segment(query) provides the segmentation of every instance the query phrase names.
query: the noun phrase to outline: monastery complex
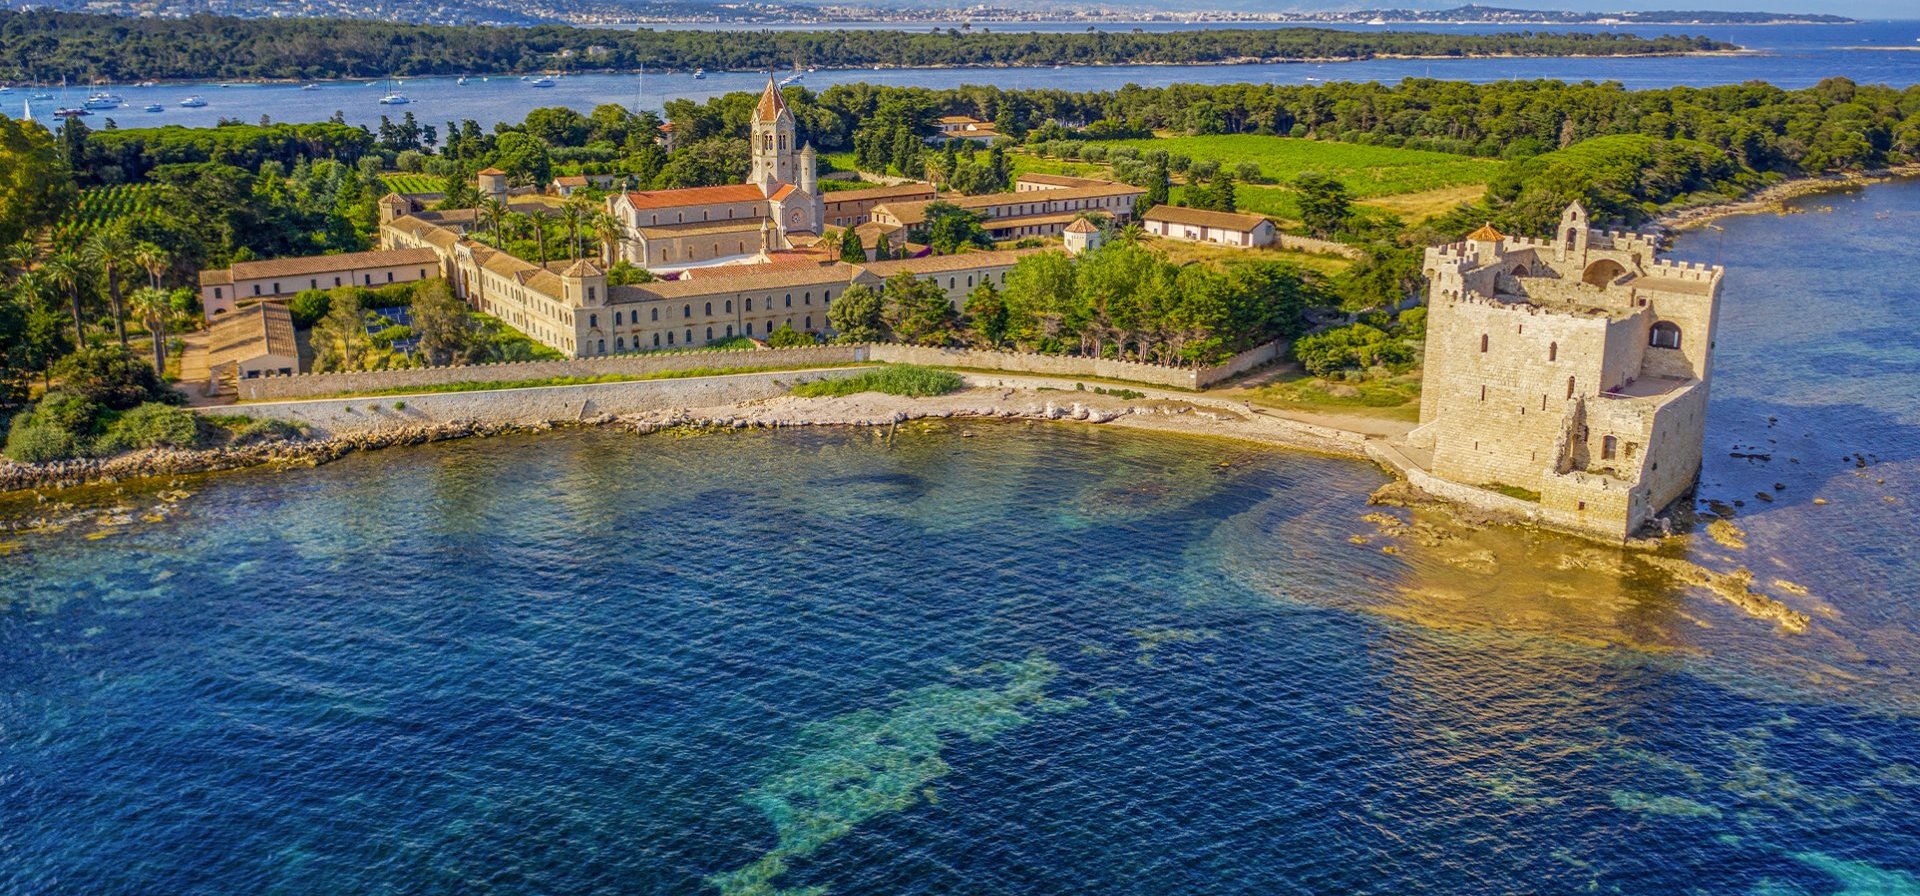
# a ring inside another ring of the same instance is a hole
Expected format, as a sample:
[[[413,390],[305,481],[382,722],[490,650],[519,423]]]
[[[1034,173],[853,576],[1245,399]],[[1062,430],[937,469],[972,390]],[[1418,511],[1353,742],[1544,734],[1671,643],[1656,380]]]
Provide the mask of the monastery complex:
[[[1436,478],[1467,486],[1536,495],[1544,523],[1620,539],[1629,536],[1692,488],[1700,466],[1722,268],[1659,261],[1652,237],[1592,229],[1581,205],[1566,208],[1553,240],[1510,237],[1485,226],[1461,243],[1427,249],[1424,267],[1430,290],[1420,424],[1401,447]]]

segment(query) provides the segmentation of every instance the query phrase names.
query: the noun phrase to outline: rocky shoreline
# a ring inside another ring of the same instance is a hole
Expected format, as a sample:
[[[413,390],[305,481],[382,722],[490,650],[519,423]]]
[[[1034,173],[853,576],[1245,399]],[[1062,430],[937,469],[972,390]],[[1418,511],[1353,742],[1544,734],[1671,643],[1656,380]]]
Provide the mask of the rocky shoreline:
[[[1855,188],[1905,177],[1920,176],[1920,164],[1887,169],[1792,179],[1761,189],[1741,199],[1681,210],[1663,215],[1650,222],[1658,229],[1674,232],[1702,227],[1726,217],[1767,212],[1784,212],[1790,200],[1806,196]]]
[[[1235,438],[1295,449],[1362,458],[1358,446],[1301,424],[1159,399],[1126,399],[1094,393],[1064,393],[1056,400],[1048,392],[1010,388],[976,388],[941,396],[916,399],[869,393],[836,398],[804,399],[787,396],[708,408],[673,408],[633,415],[604,415],[531,424],[513,424],[474,420],[396,425],[387,429],[196,450],[154,449],[115,456],[23,465],[0,457],[0,494],[57,490],[266,466],[316,466],[357,452],[467,438],[547,431],[563,427],[610,427],[643,434],[679,429],[770,429],[813,426],[885,427],[922,419],[1022,420],[1117,424],[1133,428]]]

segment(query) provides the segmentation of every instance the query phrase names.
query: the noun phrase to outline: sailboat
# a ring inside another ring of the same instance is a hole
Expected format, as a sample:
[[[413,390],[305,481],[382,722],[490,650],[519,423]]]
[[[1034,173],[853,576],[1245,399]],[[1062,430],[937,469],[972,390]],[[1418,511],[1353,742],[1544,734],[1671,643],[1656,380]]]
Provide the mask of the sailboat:
[[[393,83],[391,77],[388,80],[388,92],[379,99],[379,104],[384,105],[405,105],[410,103],[411,101],[406,95],[396,90],[392,89]]]

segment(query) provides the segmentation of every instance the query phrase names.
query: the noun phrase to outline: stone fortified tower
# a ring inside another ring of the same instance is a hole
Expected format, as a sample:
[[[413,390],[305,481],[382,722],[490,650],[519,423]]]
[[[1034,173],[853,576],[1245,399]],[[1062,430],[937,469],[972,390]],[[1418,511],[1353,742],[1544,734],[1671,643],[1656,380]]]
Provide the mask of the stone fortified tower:
[[[1611,537],[1627,537],[1691,489],[1699,470],[1722,269],[1657,260],[1657,244],[1647,235],[1593,230],[1586,210],[1576,203],[1567,208],[1552,240],[1509,237],[1486,225],[1459,243],[1427,249],[1424,268],[1430,291],[1420,426],[1406,440],[1414,457],[1431,453],[1428,472],[1469,488],[1539,496],[1531,515],[1551,525]]]

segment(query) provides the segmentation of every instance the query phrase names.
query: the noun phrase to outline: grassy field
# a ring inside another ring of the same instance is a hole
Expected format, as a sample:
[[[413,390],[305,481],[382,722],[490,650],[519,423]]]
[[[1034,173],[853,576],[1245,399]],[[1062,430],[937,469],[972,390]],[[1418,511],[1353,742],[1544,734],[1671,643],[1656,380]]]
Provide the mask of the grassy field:
[[[1200,160],[1214,160],[1230,171],[1246,160],[1258,165],[1265,180],[1284,184],[1303,173],[1314,172],[1332,176],[1346,185],[1355,199],[1367,199],[1487,183],[1502,169],[1504,162],[1426,151],[1314,140],[1252,135],[1220,135],[1123,140],[1110,144],[1162,150]]]
[[[1149,237],[1145,243],[1174,264],[1199,262],[1216,264],[1250,260],[1291,262],[1307,269],[1330,275],[1340,273],[1352,264],[1350,260],[1337,256],[1271,248],[1245,249],[1168,239],[1160,239]]]
[[[434,193],[441,192],[444,186],[443,179],[432,175],[424,174],[400,173],[383,173],[381,177],[393,191],[403,193]]]
[[[1331,411],[1400,420],[1417,420],[1419,414],[1420,374],[1415,372],[1384,378],[1370,378],[1351,383],[1325,380],[1307,375],[1296,366],[1289,364],[1290,370],[1275,375],[1252,391],[1254,404],[1301,411]]]

